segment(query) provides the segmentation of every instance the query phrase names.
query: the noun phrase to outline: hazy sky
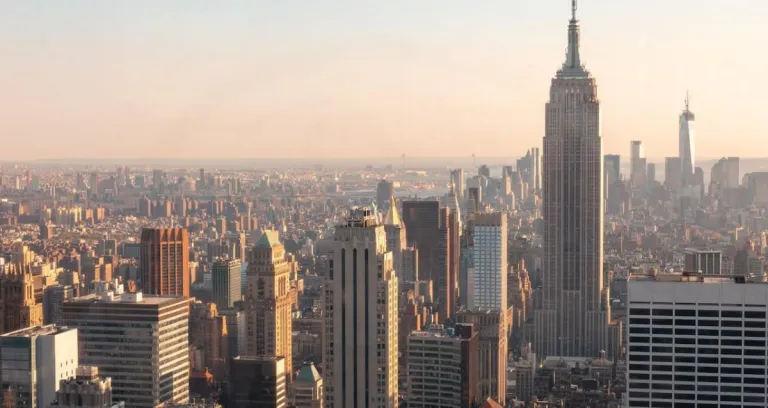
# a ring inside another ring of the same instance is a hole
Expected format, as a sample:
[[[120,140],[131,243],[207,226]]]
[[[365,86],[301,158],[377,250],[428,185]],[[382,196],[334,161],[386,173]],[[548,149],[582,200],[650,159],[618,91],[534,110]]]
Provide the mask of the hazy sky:
[[[570,0],[231,0],[0,0],[0,160],[75,157],[273,157],[426,156],[519,156],[529,147],[542,144],[544,109],[552,76],[564,60]],[[692,93],[692,110],[697,114],[697,156],[709,157],[726,155],[767,156],[768,117],[764,100],[768,92],[768,34],[765,27],[767,0],[581,0],[582,59],[599,82],[605,153],[629,154],[629,140],[642,139],[649,158],[677,155],[677,118],[688,88]]]

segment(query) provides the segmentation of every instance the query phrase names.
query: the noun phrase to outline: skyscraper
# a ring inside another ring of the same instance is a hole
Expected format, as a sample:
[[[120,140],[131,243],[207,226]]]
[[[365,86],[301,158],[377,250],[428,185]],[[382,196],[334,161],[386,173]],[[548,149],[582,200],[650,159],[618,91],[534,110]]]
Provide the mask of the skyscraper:
[[[406,230],[404,225],[398,212],[396,203],[394,197],[391,197],[389,205],[383,223],[386,231],[387,247],[387,251],[393,252],[393,266],[396,272],[399,281],[404,281],[405,273],[403,258],[403,252],[406,248]]]
[[[465,193],[465,182],[464,173],[463,169],[460,168],[456,169],[452,169],[450,172],[450,181],[454,188],[455,194],[459,197],[463,197]]]
[[[183,296],[188,297],[190,293],[189,254],[189,242],[187,229],[181,228],[143,228],[141,235],[141,248],[140,263],[142,274],[142,288],[144,293],[150,295],[175,296]]]
[[[56,393],[59,389],[59,380],[74,377],[79,360],[78,351],[78,332],[74,329],[51,325],[29,327],[0,336],[0,382],[3,392],[0,396],[0,406],[47,408],[56,398]],[[14,401],[6,397],[9,389],[14,393]]]
[[[468,306],[472,309],[494,310],[503,311],[507,306],[507,222],[506,215],[500,211],[496,213],[480,213],[475,215],[472,234],[474,242],[473,250],[474,258],[474,269],[472,275],[472,290],[468,295]]]
[[[543,288],[541,306],[535,315],[535,351],[542,356],[597,356],[607,341],[606,310],[610,307],[603,304],[603,201],[602,197],[603,169],[602,140],[600,133],[600,110],[596,81],[581,63],[579,53],[579,27],[574,0],[568,32],[568,49],[565,63],[552,80],[549,101],[546,105],[546,126],[544,144],[544,251],[542,269]]]
[[[280,356],[239,356],[231,360],[230,367],[230,380],[228,400],[228,407],[237,408],[286,408],[287,394],[286,378],[289,373],[286,367],[287,358]]]
[[[606,176],[606,182],[609,184],[613,182],[621,179],[621,156],[613,154],[605,154],[604,157],[604,169]]]
[[[673,191],[678,190],[681,186],[682,178],[680,175],[681,168],[680,161],[680,157],[667,157],[665,160],[665,179],[664,183],[667,188]]]
[[[679,118],[680,127],[679,128],[679,154],[681,170],[680,174],[681,178],[681,185],[684,187],[694,185],[695,163],[695,140],[694,127],[695,115],[689,109],[689,97],[686,95],[685,107]]]
[[[292,293],[295,289],[291,281],[291,267],[286,257],[285,248],[280,242],[278,231],[264,231],[250,253],[247,273],[246,312],[246,356],[285,356],[285,373],[292,376]]]
[[[393,182],[383,179],[378,182],[377,189],[377,200],[376,205],[380,211],[386,211],[389,207],[391,198],[394,197],[394,187]]]
[[[479,335],[473,324],[458,324],[453,328],[446,329],[441,325],[433,326],[424,331],[413,331],[408,337],[408,349],[407,356],[409,371],[408,407],[474,408],[477,404],[478,360]],[[441,379],[436,382],[434,374],[439,372]]]
[[[346,223],[336,227],[325,290],[325,360],[324,376],[326,407],[349,407],[398,408],[398,281],[393,268],[393,258],[391,252],[386,251],[386,232],[369,209],[352,209]]]
[[[644,151],[642,141],[635,140],[631,141],[630,174],[630,182],[635,187],[645,186],[646,168],[646,160]]]
[[[234,302],[241,300],[241,280],[242,268],[240,260],[224,259],[219,259],[213,263],[212,270],[212,276],[213,298],[214,302],[220,310],[234,307]]]
[[[122,293],[119,289],[113,293],[94,294],[77,298],[62,305],[62,320],[65,325],[78,329],[80,363],[98,367],[101,374],[112,379],[114,400],[125,401],[127,407],[152,408],[166,402],[187,403],[189,399],[189,377],[190,373],[189,352],[189,300],[178,297],[145,296],[141,293]]]

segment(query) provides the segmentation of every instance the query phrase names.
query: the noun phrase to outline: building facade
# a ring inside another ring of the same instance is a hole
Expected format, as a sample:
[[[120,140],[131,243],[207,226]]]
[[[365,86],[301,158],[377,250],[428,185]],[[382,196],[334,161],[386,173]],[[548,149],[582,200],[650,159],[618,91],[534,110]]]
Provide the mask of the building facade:
[[[574,1],[573,13],[568,30],[568,49],[565,63],[552,80],[550,99],[546,106],[546,131],[544,139],[544,189],[543,193],[544,253],[542,260],[542,284],[541,307],[535,313],[534,351],[541,356],[596,356],[606,347],[609,306],[603,299],[603,158],[600,125],[600,106],[595,78],[582,66],[579,54],[579,25]]]
[[[292,376],[292,312],[293,299],[292,292],[296,290],[291,281],[291,265],[286,257],[285,248],[280,242],[277,231],[265,231],[250,252],[247,274],[247,290],[245,303],[246,321],[246,356],[285,356],[284,370],[287,375]]]
[[[506,214],[502,212],[495,213],[481,213],[475,214],[475,218],[472,226],[473,230],[473,253],[472,290],[468,295],[468,308],[474,309],[504,310],[507,306],[507,221]]]
[[[77,298],[62,305],[62,320],[64,324],[78,329],[81,363],[99,368],[101,374],[112,378],[113,395],[116,400],[125,402],[127,406],[139,408],[154,408],[165,403],[187,403],[189,399],[190,364],[189,359],[189,300],[183,297],[143,296],[142,292],[121,294],[119,290],[115,293],[95,294]]]
[[[428,330],[412,332],[408,337],[407,359],[408,363],[408,406],[426,408],[473,408],[478,402],[477,396],[478,366],[477,355],[479,344],[479,336],[472,324],[459,324],[455,328],[445,329],[441,326],[432,326]]]
[[[743,278],[729,277],[711,277],[698,274],[658,275],[655,280],[629,280],[628,285],[628,356],[627,360],[628,384],[628,403],[630,407],[694,406],[699,407],[768,407],[768,392],[766,388],[767,323],[766,314],[768,307],[768,285],[745,283]]]
[[[394,270],[392,253],[386,250],[386,235],[384,226],[379,224],[375,215],[368,208],[356,208],[351,210],[346,223],[336,227],[333,244],[333,253],[325,286],[325,346],[324,361],[325,407],[331,408],[367,407],[398,408],[398,281]]]
[[[234,307],[236,301],[241,300],[241,285],[242,265],[239,259],[219,259],[213,263],[212,270],[212,276],[213,298],[214,302],[220,310]]]
[[[262,356],[239,356],[230,361],[230,380],[227,407],[236,408],[285,408],[287,404],[287,390],[286,379],[288,375],[285,369],[286,358],[282,357]]]
[[[142,272],[141,284],[143,292],[148,295],[171,296],[190,296],[189,249],[189,241],[187,229],[181,228],[144,228],[141,234],[141,245],[140,264]]]
[[[49,325],[25,328],[0,336],[0,385],[3,391],[0,395],[0,406],[46,408],[56,400],[56,393],[59,389],[59,378],[74,378],[79,362],[77,329]]]

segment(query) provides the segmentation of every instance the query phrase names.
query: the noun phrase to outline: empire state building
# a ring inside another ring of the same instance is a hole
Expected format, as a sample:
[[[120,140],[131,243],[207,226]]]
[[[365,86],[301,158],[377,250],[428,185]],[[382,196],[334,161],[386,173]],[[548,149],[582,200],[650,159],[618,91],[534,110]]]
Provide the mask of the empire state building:
[[[544,255],[542,261],[542,291],[539,306],[534,315],[534,351],[541,356],[568,356],[597,357],[600,351],[609,348],[608,318],[610,310],[603,284],[603,216],[604,210],[602,194],[603,174],[602,144],[599,103],[596,80],[582,65],[579,53],[579,23],[576,17],[576,0],[572,0],[572,16],[568,29],[568,48],[565,62],[552,80],[549,101],[546,105],[546,128],[543,140],[543,183]]]

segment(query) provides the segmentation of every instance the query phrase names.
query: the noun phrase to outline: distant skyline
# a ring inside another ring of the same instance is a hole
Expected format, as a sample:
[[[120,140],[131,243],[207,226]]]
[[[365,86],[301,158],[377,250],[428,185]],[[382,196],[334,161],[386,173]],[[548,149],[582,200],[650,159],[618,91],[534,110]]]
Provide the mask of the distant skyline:
[[[469,156],[518,157],[541,142],[544,131],[544,110],[551,78],[564,59],[570,0],[488,0],[481,3],[455,0],[390,1],[338,0],[333,2],[244,0],[88,1],[0,0],[0,161],[81,158],[208,158],[319,158]],[[696,115],[696,153],[702,157],[768,157],[762,143],[768,133],[768,117],[763,114],[762,96],[768,93],[768,83],[763,80],[768,38],[763,21],[768,12],[765,0],[643,0],[579,0],[582,60],[598,80],[605,152],[628,156],[630,140],[643,140],[648,158],[677,156],[677,119],[684,106],[686,90],[691,91],[691,109]]]

